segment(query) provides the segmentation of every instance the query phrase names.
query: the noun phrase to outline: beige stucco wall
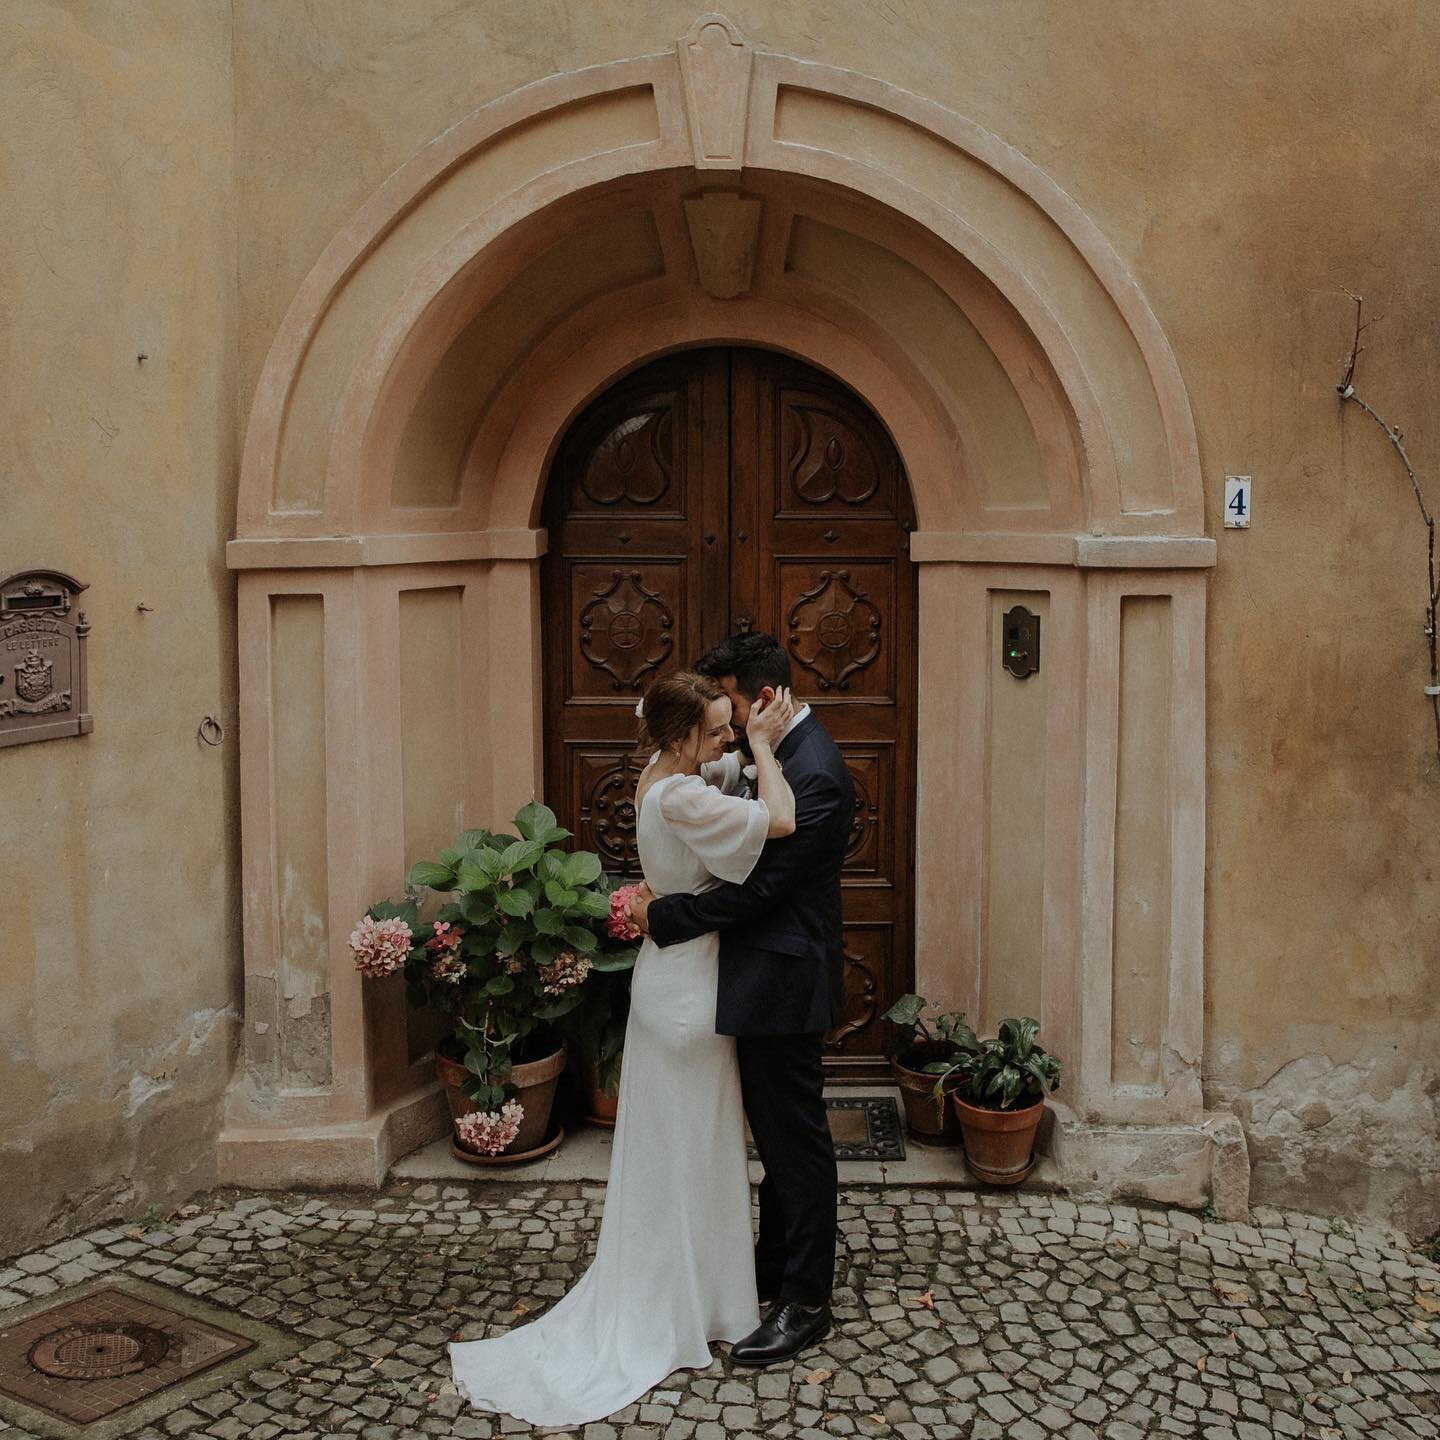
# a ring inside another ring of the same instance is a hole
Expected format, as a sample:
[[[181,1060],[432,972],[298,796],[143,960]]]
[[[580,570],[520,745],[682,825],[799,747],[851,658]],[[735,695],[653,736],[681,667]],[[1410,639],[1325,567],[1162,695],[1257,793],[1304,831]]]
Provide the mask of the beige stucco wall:
[[[1440,443],[1426,404],[1436,389],[1433,161],[1440,135],[1424,59],[1440,40],[1440,14],[1406,0],[1358,5],[1177,3],[1095,0],[935,0],[735,0],[727,12],[764,46],[877,75],[965,114],[1037,162],[1089,213],[1139,281],[1178,355],[1199,430],[1210,528],[1221,544],[1210,590],[1206,1098],[1238,1110],[1250,1136],[1257,1199],[1383,1214],[1419,1232],[1440,1225],[1437,1066],[1425,1037],[1436,1021],[1437,770],[1422,685],[1420,524],[1384,444],[1332,398],[1351,319],[1343,285],[1363,291],[1384,318],[1369,332],[1361,388],[1406,429],[1413,456],[1440,473]],[[141,1202],[163,1174],[202,1184],[151,1136],[150,1119],[182,1113],[192,1128],[166,1126],[196,1161],[226,1072],[228,1018],[188,1055],[191,1016],[224,1017],[237,992],[232,747],[207,752],[192,741],[199,715],[231,705],[231,609],[219,546],[232,527],[233,467],[245,409],[285,307],[329,240],[393,169],[480,103],[547,74],[669,47],[700,8],[677,0],[496,0],[483,6],[356,0],[235,0],[232,192],[230,34],[222,5],[176,5],[27,6],[28,48],[11,57],[25,83],[6,88],[10,177],[24,197],[21,243],[6,254],[9,475],[20,523],[0,530],[0,566],[52,563],[92,581],[94,737],[0,755],[7,830],[62,858],[66,910],[53,904],[48,859],[0,880],[3,911],[21,914],[19,950],[3,940],[6,1053],[23,1083],[0,1088],[0,1156],[21,1155],[45,1204],[25,1206],[25,1224],[48,1222],[83,1157],[98,1201],[129,1183]],[[1222,532],[1218,505],[1226,472],[1254,474],[1258,518],[1251,532]],[[143,933],[128,928],[140,904],[155,907]]]
[[[219,1099],[232,1070],[241,967],[238,913],[233,586],[221,550],[233,524],[237,434],[229,3],[225,0],[54,4],[15,0],[5,7],[0,63],[0,190],[7,240],[0,254],[0,574],[37,565],[59,568],[89,583],[91,736],[0,751],[0,1252],[110,1216],[134,1217],[210,1182]],[[201,745],[196,727],[211,712],[228,727],[222,747]]]

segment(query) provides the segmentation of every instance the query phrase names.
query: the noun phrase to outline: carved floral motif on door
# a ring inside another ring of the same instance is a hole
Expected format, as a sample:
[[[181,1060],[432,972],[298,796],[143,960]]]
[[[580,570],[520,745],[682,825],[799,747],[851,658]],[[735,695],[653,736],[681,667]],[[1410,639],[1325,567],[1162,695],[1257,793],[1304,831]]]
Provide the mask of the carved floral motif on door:
[[[594,667],[609,676],[613,690],[640,690],[669,658],[673,647],[674,615],[657,590],[647,587],[642,570],[615,570],[611,572],[609,585],[597,590],[580,611],[578,640],[582,656]]]
[[[791,658],[815,677],[821,690],[847,689],[850,675],[872,664],[880,652],[881,613],[863,591],[852,586],[849,572],[822,570],[813,589],[804,590],[790,609],[786,619],[788,647]]]

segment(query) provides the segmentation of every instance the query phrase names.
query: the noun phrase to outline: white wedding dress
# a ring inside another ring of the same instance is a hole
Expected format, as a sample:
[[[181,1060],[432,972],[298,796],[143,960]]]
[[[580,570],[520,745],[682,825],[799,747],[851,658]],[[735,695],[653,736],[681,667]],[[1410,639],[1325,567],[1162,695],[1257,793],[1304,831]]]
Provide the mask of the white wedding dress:
[[[453,1374],[461,1395],[478,1409],[510,1414],[536,1425],[576,1425],[605,1418],[633,1402],[677,1369],[710,1365],[709,1341],[736,1341],[759,1324],[740,1086],[733,1038],[715,1034],[719,936],[713,932],[663,950],[645,940],[634,969],[611,1166],[594,1262],[571,1291],[537,1319],[494,1338],[450,1345]],[[638,853],[645,877],[657,895],[701,891],[723,880],[743,881],[755,866],[770,822],[765,804],[737,796],[741,759],[731,754],[698,776],[668,776],[650,785],[636,819]]]

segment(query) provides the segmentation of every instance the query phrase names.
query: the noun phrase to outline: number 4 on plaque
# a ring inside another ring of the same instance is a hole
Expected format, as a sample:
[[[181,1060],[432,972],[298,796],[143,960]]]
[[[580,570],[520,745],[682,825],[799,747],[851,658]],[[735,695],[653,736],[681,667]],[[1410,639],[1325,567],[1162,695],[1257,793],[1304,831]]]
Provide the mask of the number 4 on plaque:
[[[1227,475],[1225,483],[1224,528],[1248,528],[1251,522],[1252,502],[1252,478],[1247,475]]]

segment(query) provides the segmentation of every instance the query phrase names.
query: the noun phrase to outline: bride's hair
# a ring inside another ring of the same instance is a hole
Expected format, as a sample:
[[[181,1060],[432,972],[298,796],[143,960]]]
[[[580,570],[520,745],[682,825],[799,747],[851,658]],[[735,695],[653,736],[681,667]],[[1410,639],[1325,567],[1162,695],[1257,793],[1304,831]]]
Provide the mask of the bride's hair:
[[[644,696],[641,708],[641,744],[652,749],[662,749],[674,741],[681,739],[703,722],[707,706],[725,693],[718,681],[694,671],[671,672],[654,682]]]

